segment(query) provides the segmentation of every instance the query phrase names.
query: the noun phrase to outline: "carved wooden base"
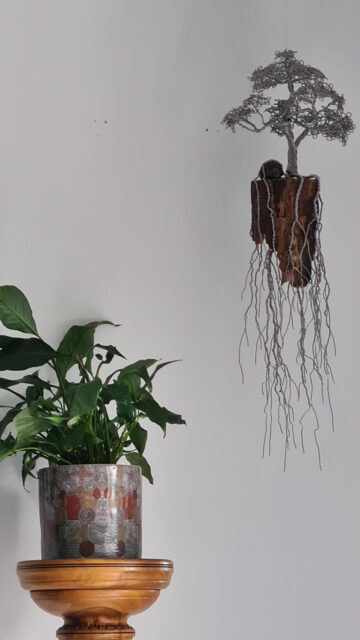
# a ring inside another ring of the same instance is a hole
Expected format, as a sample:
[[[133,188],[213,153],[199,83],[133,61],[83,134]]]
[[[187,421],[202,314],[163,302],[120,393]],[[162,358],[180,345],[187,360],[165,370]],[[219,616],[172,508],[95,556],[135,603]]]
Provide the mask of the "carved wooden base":
[[[17,568],[17,573],[22,587],[30,591],[32,599],[45,611],[64,618],[64,624],[57,632],[58,640],[131,640],[135,634],[134,630],[127,622],[128,616],[144,611],[156,601],[161,590],[169,585],[173,571],[173,563],[168,560],[140,559],[61,559],[19,562]]]

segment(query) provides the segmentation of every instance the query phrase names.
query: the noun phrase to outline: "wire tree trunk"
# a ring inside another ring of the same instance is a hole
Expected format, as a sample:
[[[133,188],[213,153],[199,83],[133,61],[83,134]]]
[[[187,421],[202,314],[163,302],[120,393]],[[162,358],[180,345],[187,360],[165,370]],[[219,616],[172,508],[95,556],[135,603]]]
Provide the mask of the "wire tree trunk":
[[[288,159],[287,170],[286,172],[288,176],[298,176],[297,153],[297,145],[292,130],[289,125],[286,129],[286,136],[288,144]]]

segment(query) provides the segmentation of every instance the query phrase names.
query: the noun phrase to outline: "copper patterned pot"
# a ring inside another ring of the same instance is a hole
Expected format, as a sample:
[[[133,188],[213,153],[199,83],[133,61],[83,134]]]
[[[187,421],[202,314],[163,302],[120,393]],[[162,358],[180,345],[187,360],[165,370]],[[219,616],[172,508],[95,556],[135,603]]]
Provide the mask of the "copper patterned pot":
[[[68,465],[46,468],[39,470],[39,493],[42,559],[91,557],[92,558],[141,558],[141,468],[131,465],[88,464],[90,465]]]

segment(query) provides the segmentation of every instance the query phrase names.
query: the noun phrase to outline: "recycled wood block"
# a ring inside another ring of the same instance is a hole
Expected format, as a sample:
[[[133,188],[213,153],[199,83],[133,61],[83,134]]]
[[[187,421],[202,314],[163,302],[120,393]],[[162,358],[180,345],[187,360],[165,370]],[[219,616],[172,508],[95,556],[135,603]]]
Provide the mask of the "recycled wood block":
[[[306,286],[311,279],[312,265],[316,248],[317,229],[319,221],[320,206],[319,201],[319,179],[314,176],[303,177],[299,176],[288,178],[258,179],[251,182],[252,217],[251,228],[251,236],[257,245],[265,241],[270,249],[276,253],[282,277],[281,283],[289,282],[295,287]]]

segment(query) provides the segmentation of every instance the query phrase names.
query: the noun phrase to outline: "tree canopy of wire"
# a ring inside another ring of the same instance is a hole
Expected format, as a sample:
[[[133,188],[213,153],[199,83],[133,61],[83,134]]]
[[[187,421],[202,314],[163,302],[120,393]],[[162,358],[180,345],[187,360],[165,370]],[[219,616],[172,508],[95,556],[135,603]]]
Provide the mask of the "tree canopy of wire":
[[[355,128],[351,114],[345,111],[345,98],[337,92],[321,71],[296,58],[296,52],[289,49],[275,52],[275,61],[264,67],[258,66],[249,78],[253,86],[251,94],[241,105],[230,110],[225,116],[222,123],[233,131],[239,126],[252,132],[259,133],[267,129],[280,136],[286,138],[288,145],[288,175],[298,175],[297,160],[297,149],[306,136],[317,137],[322,136],[329,140],[338,140],[345,146],[349,135]],[[273,97],[266,92],[282,86],[289,92],[285,97]]]

